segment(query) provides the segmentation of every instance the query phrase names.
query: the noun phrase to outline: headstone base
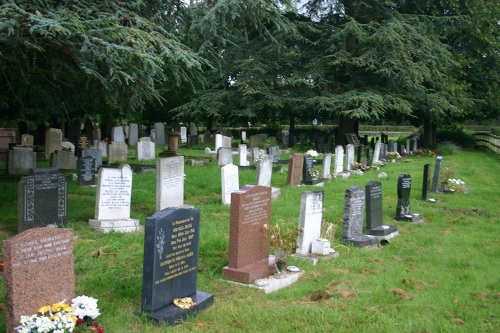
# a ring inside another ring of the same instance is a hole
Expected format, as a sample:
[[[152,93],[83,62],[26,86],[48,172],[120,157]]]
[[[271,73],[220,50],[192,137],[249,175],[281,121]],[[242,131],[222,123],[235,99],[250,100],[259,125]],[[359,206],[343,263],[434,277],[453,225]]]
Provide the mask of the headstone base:
[[[326,260],[339,257],[339,252],[332,249],[335,252],[332,252],[326,255],[320,255],[310,254],[306,255],[300,254],[295,253],[290,255],[294,258],[310,261],[309,262],[310,264],[315,265],[320,261],[318,260]]]
[[[367,229],[365,230],[366,234],[376,236],[384,236],[388,235],[397,231],[397,226],[395,225],[381,225],[381,226],[371,229]]]
[[[165,150],[161,152],[158,155],[158,156],[163,157],[169,157],[178,156],[176,151],[170,150]]]
[[[399,235],[399,231],[396,230],[395,232],[382,236],[376,236],[380,245],[384,245],[382,246],[389,244],[389,240]]]
[[[89,225],[96,230],[103,233],[116,232],[131,232],[142,231],[143,227],[139,223],[139,219],[132,219],[110,220],[101,220],[89,219]]]
[[[319,178],[317,179],[307,180],[303,180],[302,183],[304,185],[311,185],[320,186],[324,186],[324,181],[327,180],[323,178]]]
[[[214,298],[213,294],[210,294],[205,292],[197,291],[196,294],[188,296],[197,304],[188,309],[182,309],[172,304],[157,311],[152,313],[145,313],[145,315],[148,319],[152,320],[155,325],[158,326],[164,325],[173,326],[181,324],[189,317],[191,317],[196,313],[206,310],[209,306],[213,304]],[[137,310],[133,313],[136,315],[141,315],[141,312]]]
[[[255,280],[260,279],[267,277],[276,272],[274,256],[269,256],[269,258],[265,258],[245,266],[239,268],[235,268],[227,266],[223,268],[223,276],[228,280],[241,283],[248,284],[253,283]]]
[[[269,276],[268,278],[262,279],[257,280],[252,284],[250,286],[258,289],[263,291],[267,294],[274,292],[291,285],[298,281],[298,279],[304,274],[304,270],[299,272],[288,272],[284,273],[286,277],[278,279],[273,276]]]
[[[271,199],[274,200],[278,199],[281,195],[281,189],[279,188],[272,187],[271,190]]]
[[[399,217],[398,221],[413,222],[423,223],[424,222],[422,217],[420,214],[416,213],[409,215],[404,215],[400,217]]]
[[[345,245],[353,245],[357,247],[365,247],[376,246],[378,242],[377,237],[368,235],[362,235],[364,236],[359,236],[349,239],[344,239],[342,240]]]

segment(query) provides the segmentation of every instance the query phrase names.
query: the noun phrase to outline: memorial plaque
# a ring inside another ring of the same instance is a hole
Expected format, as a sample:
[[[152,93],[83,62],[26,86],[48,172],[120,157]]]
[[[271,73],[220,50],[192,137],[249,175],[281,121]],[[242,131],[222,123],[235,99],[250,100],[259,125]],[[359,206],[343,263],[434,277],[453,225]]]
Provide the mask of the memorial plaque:
[[[231,193],[239,190],[239,181],[238,166],[229,164],[221,168],[221,172],[222,202],[224,204],[231,204]]]
[[[301,185],[304,160],[302,154],[298,153],[294,153],[289,159],[289,163],[287,181],[287,185],[294,186]]]
[[[198,291],[197,286],[200,222],[200,211],[193,208],[182,208],[170,207],[146,218],[145,228],[142,295],[141,310],[158,325],[164,324],[171,325],[179,324],[189,316],[205,309],[213,303],[213,295]],[[188,310],[183,310],[173,305],[174,299],[189,297],[197,304]]]
[[[317,191],[306,191],[302,192],[300,213],[299,222],[299,229],[302,230],[299,234],[296,254],[307,255],[311,253],[312,245],[313,241],[314,241],[321,237],[322,218],[324,194],[324,190],[319,190]]]
[[[38,168],[30,170],[29,176],[22,177],[18,184],[18,232],[35,227],[43,227],[50,225],[65,226],[67,222],[67,180],[65,176],[59,174],[58,169],[54,168]]]
[[[363,235],[364,214],[365,192],[363,188],[356,186],[352,186],[346,190],[344,210],[344,217],[342,235],[342,241],[346,244],[350,244],[361,247],[371,246],[377,243],[377,238],[373,236],[369,236]]]
[[[15,333],[14,327],[19,326],[21,316],[36,314],[40,306],[73,299],[75,290],[74,278],[73,235],[72,229],[64,228],[34,228],[22,232],[3,241],[3,255],[5,270],[5,297],[6,325],[8,333]]]
[[[256,164],[256,183],[257,185],[266,186],[271,186],[272,173],[273,157],[269,155],[265,154]]]
[[[388,235],[397,231],[397,227],[394,225],[383,225],[382,204],[382,185],[380,182],[371,180],[368,184],[365,185],[366,207],[366,233],[370,235],[379,236],[384,236]]]
[[[168,207],[178,207],[184,205],[184,156],[174,156],[176,157],[161,158],[157,160],[156,165],[156,210],[160,211]]]
[[[78,180],[78,186],[92,186],[96,184],[95,171],[95,158],[92,156],[86,156],[79,159],[77,164]]]
[[[223,269],[223,274],[226,279],[243,283],[252,283],[257,279],[266,277],[275,272],[274,262],[270,260],[269,254],[270,246],[270,237],[269,228],[270,222],[271,188],[263,186],[246,185],[238,191],[232,193],[231,204],[230,230],[229,249],[229,265]]]

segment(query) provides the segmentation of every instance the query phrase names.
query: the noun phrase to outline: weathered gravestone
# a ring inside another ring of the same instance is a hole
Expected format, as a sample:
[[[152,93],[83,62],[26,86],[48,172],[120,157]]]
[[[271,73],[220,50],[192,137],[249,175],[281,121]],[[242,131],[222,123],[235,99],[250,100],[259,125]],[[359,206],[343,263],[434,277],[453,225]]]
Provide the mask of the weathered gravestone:
[[[45,154],[47,158],[50,158],[51,154],[55,151],[57,150],[61,150],[62,146],[62,133],[61,129],[51,128],[46,132],[45,141]]]
[[[165,137],[165,131],[164,124],[160,122],[158,122],[154,124],[154,126],[155,140],[154,140],[157,145],[165,145],[166,142]]]
[[[280,160],[280,153],[279,146],[274,145],[267,148],[268,153],[272,158],[272,162],[274,163],[278,163]]]
[[[303,156],[301,153],[295,153],[290,156],[289,161],[288,173],[287,178],[287,185],[294,186],[296,186],[301,185],[303,168],[304,161]]]
[[[36,152],[33,152],[33,148],[29,147],[14,147],[8,151],[8,163],[7,170],[8,174],[28,174],[30,170],[36,168]]]
[[[247,146],[246,144],[240,144],[238,147],[238,165],[244,167],[249,166],[249,162],[247,158],[248,153]]]
[[[342,240],[344,244],[351,244],[360,247],[365,247],[374,245],[378,242],[376,237],[363,234],[364,216],[365,192],[363,188],[356,186],[352,186],[346,190],[345,196],[344,215],[343,221]]]
[[[112,141],[113,143],[118,142],[125,142],[125,135],[122,126],[116,126],[114,127],[113,128],[113,136]]]
[[[372,180],[365,185],[366,209],[366,233],[369,235],[377,236],[382,245],[387,243],[383,241],[399,235],[396,225],[387,225],[383,224],[382,209],[382,185],[380,182]]]
[[[252,147],[259,147],[263,138],[260,134],[256,134],[249,137],[249,146]]]
[[[330,180],[332,179],[331,168],[332,153],[325,153],[323,158],[321,176],[322,178]]]
[[[230,164],[233,164],[233,160],[232,149],[227,147],[220,147],[217,151],[217,162],[218,166],[222,166]]]
[[[344,154],[344,149],[342,146],[338,145],[335,149],[335,160],[334,171],[334,175],[339,175],[343,172]]]
[[[237,282],[249,284],[254,282],[257,279],[267,277],[275,272],[274,260],[269,256],[270,240],[269,226],[270,222],[271,188],[262,186],[246,185],[238,191],[232,193],[231,204],[230,230],[229,247],[229,265],[223,268],[223,275],[226,279]]]
[[[175,325],[180,324],[188,317],[209,307],[213,302],[213,295],[208,293],[197,290],[198,261],[200,224],[200,211],[193,208],[181,208],[171,207],[146,218],[145,230],[141,311],[157,325]],[[174,300],[189,297],[195,304],[188,309],[182,309],[174,305]]]
[[[185,127],[181,127],[180,130],[180,137],[181,143],[185,144],[187,141],[187,128]]]
[[[91,156],[95,158],[95,168],[96,170],[100,167],[102,166],[102,153],[101,149],[85,149],[81,151],[81,157]]]
[[[302,255],[307,255],[311,253],[313,242],[321,237],[322,217],[324,194],[324,190],[320,190],[316,191],[302,191],[299,222],[299,236],[297,242],[297,246],[296,253]]]
[[[141,161],[146,160],[154,160],[156,157],[155,147],[155,143],[151,141],[140,141],[136,143],[137,148],[136,149],[136,156],[137,160]]]
[[[75,156],[73,152],[69,151],[57,150],[51,154],[50,161],[51,167],[57,168],[63,170],[71,170],[76,168],[77,161],[77,157]]]
[[[184,156],[174,156],[176,157],[161,158],[156,161],[156,211],[160,211],[169,207],[181,207],[184,203]]]
[[[422,217],[418,214],[411,214],[410,209],[410,203],[411,181],[411,176],[408,174],[401,174],[398,178],[398,186],[397,190],[398,194],[398,199],[396,211],[396,220],[401,221],[407,221],[414,222],[422,220]]]
[[[136,146],[139,138],[139,127],[137,123],[130,123],[129,126],[128,145],[131,146]]]
[[[442,161],[443,161],[443,157],[441,156],[437,156],[435,165],[434,170],[432,184],[431,192],[434,193],[438,193],[439,189],[439,179]]]
[[[346,169],[347,171],[351,171],[353,169],[353,165],[355,161],[355,146],[352,144],[348,144],[346,147]]]
[[[115,142],[107,145],[107,161],[108,165],[114,164],[121,162],[126,162],[128,157],[128,147],[126,143],[124,142]]]
[[[309,185],[313,185],[322,186],[323,184],[324,179],[320,177],[319,178],[320,174],[319,171],[314,168],[314,158],[311,156],[307,154],[306,153],[303,157],[302,183],[302,184]]]
[[[34,228],[22,232],[3,241],[3,255],[5,270],[5,283],[6,323],[7,333],[17,333],[14,327],[19,326],[21,316],[29,316],[36,313],[40,307],[58,302],[71,300],[75,295],[74,276],[73,235],[72,229],[64,228]]]
[[[30,147],[34,145],[34,136],[29,134],[23,134],[21,137],[21,146],[25,146]]]
[[[97,146],[100,151],[101,149],[101,157],[103,157],[107,158],[108,144],[108,142],[103,140],[99,140]]]
[[[95,158],[92,156],[84,156],[86,157],[79,158],[77,164],[77,177],[79,186],[93,186],[96,184],[95,169]]]
[[[189,125],[189,135],[192,136],[198,136],[198,129],[196,125],[192,122],[190,122]]]
[[[271,186],[272,173],[273,157],[269,155],[265,154],[261,159],[257,161],[256,166],[256,184],[262,186]]]
[[[139,220],[130,218],[130,210],[132,190],[132,170],[130,166],[126,164],[122,164],[117,168],[103,168],[99,169],[99,175],[94,219],[89,219],[89,225],[98,231],[106,233],[111,231],[128,232],[140,231],[142,228],[139,224]]]
[[[65,176],[59,174],[58,169],[54,168],[38,168],[31,169],[28,176],[22,177],[18,184],[18,232],[35,227],[43,227],[50,225],[65,226],[67,222],[67,180]]]
[[[378,140],[375,145],[374,153],[373,154],[372,165],[382,164],[381,163],[380,159],[382,144],[380,140]]]
[[[239,190],[239,181],[238,166],[233,165],[229,164],[221,167],[221,178],[222,200],[222,204],[231,204],[231,193]]]

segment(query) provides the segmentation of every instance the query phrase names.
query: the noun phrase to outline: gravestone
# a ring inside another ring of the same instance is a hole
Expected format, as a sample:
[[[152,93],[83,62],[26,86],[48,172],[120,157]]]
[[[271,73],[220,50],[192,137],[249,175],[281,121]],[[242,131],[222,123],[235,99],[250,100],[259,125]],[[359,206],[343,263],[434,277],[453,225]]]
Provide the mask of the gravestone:
[[[95,163],[95,158],[89,155],[78,159],[77,166],[77,170],[78,186],[94,186],[96,183],[96,179],[95,174],[96,170]]]
[[[396,150],[398,149],[394,150],[394,144],[393,140],[389,140],[388,147],[389,151],[388,149],[389,152],[398,151]]]
[[[161,158],[156,161],[156,210],[157,212],[169,207],[181,207],[184,203],[184,156],[175,156],[173,157]]]
[[[268,153],[272,158],[272,162],[274,163],[278,163],[280,159],[280,153],[279,146],[273,145],[275,146],[271,146],[267,148]]]
[[[221,177],[222,199],[222,204],[231,204],[231,193],[235,191],[239,190],[239,181],[238,166],[233,165],[229,164],[221,167]]]
[[[51,167],[52,167],[64,170],[71,170],[76,168],[77,161],[77,157],[75,156],[73,152],[69,151],[58,150],[51,154],[50,163]]]
[[[388,148],[388,144],[384,143],[383,143],[381,147],[381,149],[380,160],[385,161],[387,157]]]
[[[175,152],[177,151],[179,146],[180,134],[177,132],[176,132],[170,131],[172,132],[168,132],[168,148],[170,152]]]
[[[240,144],[238,147],[238,165],[244,167],[249,166],[249,162],[247,158],[248,154],[247,145],[245,144]]]
[[[23,146],[32,147],[34,144],[34,136],[29,134],[23,134],[21,137],[21,146]]]
[[[346,147],[346,169],[347,171],[351,171],[353,168],[353,164],[355,161],[355,146],[352,144],[348,144]]]
[[[252,160],[254,164],[256,164],[260,157],[260,151],[259,147],[252,147],[251,151],[252,155]]]
[[[155,143],[151,141],[140,141],[135,144],[137,145],[136,152],[136,156],[137,160],[141,161],[148,160],[154,160],[156,157],[155,147]]]
[[[113,128],[113,134],[112,141],[113,143],[118,142],[125,142],[125,135],[122,126],[116,126],[114,127]]]
[[[45,141],[45,152],[46,158],[50,158],[51,154],[57,150],[61,150],[62,146],[62,133],[61,129],[51,128],[46,132]]]
[[[334,175],[338,175],[342,173],[343,171],[344,153],[344,149],[342,146],[338,145],[335,149],[335,158]]]
[[[128,157],[128,147],[126,143],[124,142],[114,142],[112,143],[107,145],[107,161],[108,165],[115,164],[121,162],[126,162]]]
[[[397,230],[397,226],[393,225],[387,225],[383,224],[382,205],[382,185],[380,182],[372,180],[365,185],[366,209],[366,232],[368,235],[379,236],[384,236],[382,238],[386,240],[395,236],[400,233]]]
[[[411,176],[408,174],[401,174],[398,178],[398,186],[397,190],[398,194],[398,199],[396,211],[396,220],[401,221],[405,221],[414,222],[422,220],[421,214],[412,214],[410,210],[410,204],[411,182]]]
[[[36,152],[33,152],[33,148],[29,147],[12,147],[12,149],[9,149],[7,159],[8,159],[7,168],[7,174],[15,174],[24,175],[29,173],[29,170],[36,168]]]
[[[324,190],[319,190],[317,191],[302,191],[299,222],[299,236],[297,242],[297,246],[296,253],[302,255],[307,255],[311,253],[313,242],[321,237],[322,218],[324,195]]]
[[[252,147],[260,147],[261,142],[263,137],[259,134],[254,135],[250,136],[249,141],[249,146]]]
[[[217,151],[217,160],[218,166],[222,166],[230,164],[234,164],[233,163],[232,149],[230,148],[224,147],[220,147]]]
[[[425,163],[423,172],[422,191],[422,200],[426,201],[428,200],[428,196],[430,184],[430,177],[429,179],[430,171],[430,164],[426,164]],[[435,202],[435,198],[431,201]]]
[[[50,225],[65,226],[67,222],[67,180],[65,176],[59,174],[58,169],[54,168],[38,168],[31,169],[28,176],[22,177],[18,184],[18,232],[35,227],[43,227]]]
[[[324,181],[319,179],[319,172],[317,172],[314,168],[314,159],[311,155],[306,154],[302,156],[304,161],[303,163],[302,180],[302,184],[311,185]]]
[[[180,135],[181,143],[184,143],[184,145],[187,141],[187,128],[185,127],[181,127],[180,130]]]
[[[203,135],[203,144],[206,145],[210,145],[214,144],[212,136],[210,131],[206,131]]]
[[[332,154],[330,153],[325,153],[324,156],[322,164],[322,168],[321,177],[325,179],[332,180],[331,167]]]
[[[189,135],[192,136],[198,136],[198,130],[196,125],[192,122],[190,122],[189,127]]]
[[[381,163],[380,161],[381,149],[382,145],[381,141],[378,140],[375,145],[374,153],[373,154],[372,165],[376,165]]]
[[[228,136],[222,136],[222,147],[231,148],[232,146],[232,137]]]
[[[139,127],[137,123],[130,123],[129,126],[128,144],[129,146],[133,146],[135,147],[137,145],[139,137]]]
[[[406,140],[406,152],[409,153],[410,153],[411,149],[410,151],[410,140],[408,137]]]
[[[197,290],[197,282],[199,251],[200,217],[200,211],[194,208],[179,208],[171,207],[146,218],[145,227],[142,293],[141,311],[157,325],[166,325],[173,326],[179,324],[196,313],[207,309],[213,302],[213,295],[208,293]],[[187,297],[191,298],[195,305],[187,309],[182,309],[174,305],[174,300]]]
[[[303,155],[300,153],[295,153],[290,156],[289,160],[289,164],[287,178],[287,185],[294,186],[296,186],[301,185],[304,160],[303,159]]]
[[[412,152],[415,153],[415,152],[418,148],[418,137],[416,136],[414,137],[413,138],[413,147]]]
[[[438,193],[439,191],[439,179],[442,161],[443,161],[443,157],[441,156],[437,156],[436,159],[433,176],[431,192],[434,193]]]
[[[154,141],[156,145],[165,145],[166,141],[165,136],[165,130],[164,125],[162,122],[158,122],[154,124]]]
[[[273,157],[269,155],[265,154],[256,164],[256,184],[262,186],[271,186],[272,172]]]
[[[130,210],[132,190],[132,170],[130,166],[126,164],[122,164],[117,168],[100,168],[97,190],[95,212],[94,219],[89,219],[89,225],[98,231],[106,233],[111,231],[124,232],[133,232],[143,230],[139,224],[139,220],[130,218]]]
[[[373,236],[363,234],[364,215],[365,193],[364,189],[358,186],[351,186],[345,193],[345,199],[344,212],[342,236],[342,240],[344,244],[349,244],[360,247],[365,247],[375,245],[377,242],[377,238]]]
[[[101,141],[98,141],[98,145],[97,146],[100,151],[101,149],[101,157],[103,158],[107,158],[108,144],[108,142],[103,140],[99,140]]]
[[[246,131],[242,131],[241,134],[241,138],[242,142],[246,142],[247,140],[247,133]]]
[[[231,204],[230,230],[229,245],[229,265],[223,268],[223,276],[228,280],[248,284],[252,283],[257,279],[267,277],[275,272],[274,260],[269,256],[270,244],[270,235],[269,228],[270,222],[271,188],[262,186],[252,185],[246,185],[239,190],[232,193]]]
[[[222,143],[222,134],[217,133],[216,135],[215,133],[215,151],[217,151],[223,146]]]
[[[53,304],[65,300],[70,301],[75,295],[73,241],[73,230],[68,228],[33,228],[20,233],[3,241],[3,255],[5,270],[5,289],[6,333],[16,333],[15,327],[19,326],[21,316],[30,316],[36,313],[41,306]]]
[[[95,158],[95,170],[97,171],[98,168],[102,166],[102,151],[99,149],[85,149],[81,151],[81,157],[91,156]]]

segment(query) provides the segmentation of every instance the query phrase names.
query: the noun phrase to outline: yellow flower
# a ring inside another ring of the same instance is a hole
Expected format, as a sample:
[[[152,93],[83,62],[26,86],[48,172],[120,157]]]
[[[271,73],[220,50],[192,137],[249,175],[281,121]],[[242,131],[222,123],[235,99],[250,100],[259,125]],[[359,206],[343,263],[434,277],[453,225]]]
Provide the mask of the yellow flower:
[[[37,311],[42,314],[42,315],[49,312],[51,310],[51,306],[49,305],[47,305],[42,307]]]

